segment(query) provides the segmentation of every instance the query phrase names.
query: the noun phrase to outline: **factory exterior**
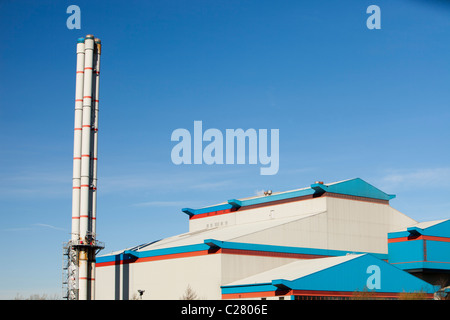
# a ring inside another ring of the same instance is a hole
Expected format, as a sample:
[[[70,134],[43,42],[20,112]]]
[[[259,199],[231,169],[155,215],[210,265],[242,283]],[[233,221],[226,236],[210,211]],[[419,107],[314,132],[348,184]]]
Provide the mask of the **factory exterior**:
[[[201,299],[275,299],[279,300],[346,299],[361,297],[388,299],[401,299],[408,295],[430,299],[446,296],[450,282],[450,219],[420,223],[390,206],[390,200],[396,197],[382,191],[361,179],[357,178],[328,184],[316,182],[305,188],[242,199],[232,199],[217,205],[196,209],[186,208],[182,209],[189,221],[189,232],[96,257],[95,298],[99,300],[158,299],[181,299],[189,288]]]

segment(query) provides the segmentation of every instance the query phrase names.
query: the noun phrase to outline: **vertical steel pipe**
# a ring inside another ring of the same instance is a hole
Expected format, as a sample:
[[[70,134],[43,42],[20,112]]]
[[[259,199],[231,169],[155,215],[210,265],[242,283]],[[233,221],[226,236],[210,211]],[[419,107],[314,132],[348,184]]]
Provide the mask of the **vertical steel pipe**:
[[[90,199],[91,209],[90,226],[94,242],[94,244],[96,239],[97,193],[97,174],[98,152],[98,142],[99,108],[99,90],[100,68],[101,44],[100,39],[96,38],[95,41],[94,60],[93,81],[93,85],[92,89],[93,93],[92,127],[91,134],[91,187],[92,185]],[[89,265],[90,271],[89,286],[91,290],[91,299],[95,299],[95,249],[93,248],[90,254]]]
[[[78,282],[78,300],[89,300],[90,296],[90,291],[88,288],[88,279],[89,275],[88,260],[88,252],[87,248],[81,248],[79,251],[78,262],[79,266],[79,270],[78,275],[79,275]]]
[[[99,81],[101,46],[101,39],[95,39],[93,35],[88,35],[84,38],[77,39],[77,74],[76,81],[73,168],[72,214],[71,239],[66,253],[69,257],[68,278],[68,299],[90,300],[95,298],[95,258],[97,250],[104,248],[104,244],[99,244],[96,240],[97,173],[98,141]]]
[[[92,143],[91,156],[92,188],[91,197],[91,206],[92,210],[91,223],[91,231],[95,238],[96,230],[96,223],[97,201],[97,174],[98,152],[98,138],[99,116],[99,90],[100,68],[101,47],[101,43],[100,39],[96,38],[95,40],[94,61],[93,84],[93,107],[94,105],[93,114],[93,124],[91,132],[92,133],[91,138]]]
[[[84,75],[84,69],[85,51],[84,38],[79,38],[77,42],[77,53],[76,76],[75,110],[74,133],[73,167],[73,179],[72,202],[72,214],[71,237],[72,241],[77,241],[79,238],[80,228],[79,230],[80,208],[81,164],[81,143],[82,119],[83,97]]]
[[[90,298],[90,291],[88,287],[88,281],[90,278],[90,270],[88,260],[90,251],[89,244],[91,241],[91,234],[89,228],[89,223],[91,211],[90,208],[90,187],[91,182],[90,175],[90,161],[91,138],[92,96],[93,62],[94,52],[94,36],[88,34],[85,39],[85,53],[84,76],[83,99],[82,134],[81,174],[80,197],[80,236],[81,240],[86,246],[81,248],[79,254],[79,300],[86,300]]]
[[[81,170],[80,202],[80,237],[83,242],[88,242],[87,239],[89,224],[90,208],[89,204],[90,184],[90,172],[91,124],[92,92],[93,65],[94,45],[94,37],[91,35],[87,35],[85,41],[85,56],[84,77],[83,100],[82,139]]]

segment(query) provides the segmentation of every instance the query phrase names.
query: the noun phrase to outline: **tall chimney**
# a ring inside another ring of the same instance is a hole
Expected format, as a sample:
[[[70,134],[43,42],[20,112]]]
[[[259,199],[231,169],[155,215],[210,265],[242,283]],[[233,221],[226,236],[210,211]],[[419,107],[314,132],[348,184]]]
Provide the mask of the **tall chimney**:
[[[89,209],[90,167],[91,120],[92,92],[93,64],[94,50],[94,35],[87,35],[85,39],[85,54],[83,100],[82,134],[81,175],[80,202],[80,233],[81,241],[87,242],[89,219]]]
[[[77,63],[75,105],[74,143],[73,164],[72,216],[71,239],[64,247],[64,256],[68,264],[63,268],[67,271],[65,283],[67,287],[67,299],[72,300],[90,300],[95,298],[95,257],[98,251],[104,248],[103,244],[96,240],[97,190],[98,120],[99,84],[101,41],[88,34],[85,38],[78,39],[77,48]]]
[[[91,209],[90,206],[90,185],[91,181],[90,158],[91,145],[92,91],[93,66],[94,48],[94,35],[87,35],[85,39],[84,83],[83,94],[82,138],[81,170],[80,203],[80,238],[82,246],[79,255],[79,289],[78,294],[79,300],[89,300],[90,296],[88,285],[89,275],[89,262],[90,254],[89,245],[92,239],[89,227]]]
[[[81,141],[82,119],[83,96],[84,78],[84,70],[85,50],[84,38],[79,38],[77,44],[77,55],[76,78],[75,109],[74,138],[73,163],[73,179],[72,202],[72,241],[79,240],[80,200],[81,170]]]
[[[95,42],[93,78],[92,92],[93,92],[92,98],[93,106],[92,115],[91,142],[91,149],[90,166],[91,174],[90,201],[91,207],[90,224],[90,228],[93,239],[96,239],[96,228],[97,194],[97,168],[98,146],[98,126],[99,104],[99,86],[101,43],[100,39],[96,38]],[[91,289],[91,296],[95,298],[95,255],[93,255],[91,259],[89,259],[90,278],[88,280],[88,285]]]

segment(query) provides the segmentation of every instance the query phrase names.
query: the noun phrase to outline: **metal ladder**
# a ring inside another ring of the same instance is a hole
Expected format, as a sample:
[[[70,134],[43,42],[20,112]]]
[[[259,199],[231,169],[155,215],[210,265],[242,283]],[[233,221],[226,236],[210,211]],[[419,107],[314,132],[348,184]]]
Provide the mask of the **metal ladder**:
[[[63,299],[72,300],[78,300],[78,267],[77,269],[78,261],[78,256],[77,252],[74,248],[71,241],[63,243],[63,253],[62,284],[62,295]]]

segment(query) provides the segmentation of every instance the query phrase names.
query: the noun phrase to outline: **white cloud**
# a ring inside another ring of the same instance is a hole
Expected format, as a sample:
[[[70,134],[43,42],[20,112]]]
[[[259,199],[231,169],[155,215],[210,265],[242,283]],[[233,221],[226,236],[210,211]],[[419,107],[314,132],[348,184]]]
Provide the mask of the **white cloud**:
[[[13,232],[24,231],[28,231],[32,229],[33,228],[27,227],[18,227],[16,228],[7,228],[3,229],[3,231],[8,232]]]
[[[62,228],[47,224],[40,223],[36,223],[36,224],[33,225],[36,226],[46,228],[48,228],[56,230],[59,230],[66,231],[66,229]]]
[[[148,201],[150,202],[145,202],[133,204],[133,206],[140,207],[150,207],[154,206],[159,207],[170,207],[175,206],[179,207],[185,205],[186,203],[187,202],[179,201]]]
[[[422,168],[414,170],[393,170],[382,177],[377,184],[380,189],[416,188],[422,188],[434,185],[445,186],[450,186],[450,168],[442,167],[444,168]]]
[[[112,193],[137,190],[140,192],[155,190],[172,190],[176,187],[181,187],[186,190],[211,190],[224,188],[233,184],[232,180],[226,179],[223,175],[215,174],[209,174],[201,177],[195,173],[182,173],[184,174],[161,172],[157,173],[149,172],[139,174],[135,173],[130,173],[125,175],[107,176],[99,179],[98,186],[102,193]]]
[[[0,186],[0,195],[4,198],[16,197],[27,198],[53,198],[58,197],[71,196],[71,173],[51,171],[44,169],[43,170],[34,172],[28,169],[17,172],[4,173],[2,177],[3,182]]]
[[[39,223],[37,223],[24,227],[10,228],[6,228],[2,230],[8,232],[14,232],[27,231],[39,229],[44,228],[56,230],[66,231],[66,229],[62,228],[47,224]]]

